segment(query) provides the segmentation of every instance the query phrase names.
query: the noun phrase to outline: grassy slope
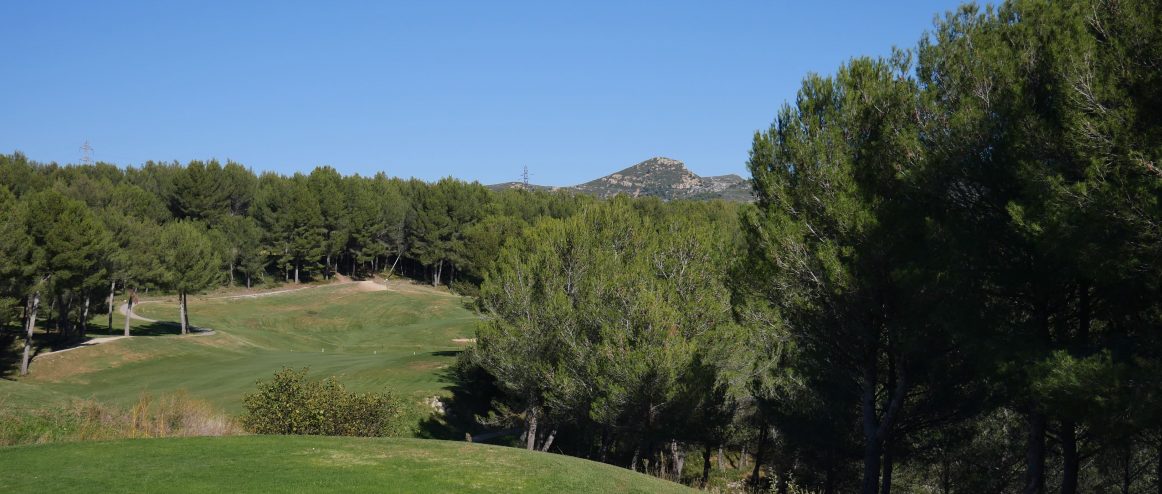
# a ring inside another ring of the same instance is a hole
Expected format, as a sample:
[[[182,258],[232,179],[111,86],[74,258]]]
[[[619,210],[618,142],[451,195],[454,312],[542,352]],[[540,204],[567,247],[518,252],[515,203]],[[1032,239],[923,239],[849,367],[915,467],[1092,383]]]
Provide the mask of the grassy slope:
[[[29,410],[60,405],[69,401],[69,396],[40,386],[3,379],[0,379],[0,409],[13,410]]]
[[[186,336],[157,335],[174,331],[170,326],[134,321],[134,331],[146,335],[34,359],[31,375],[18,383],[36,386],[47,396],[69,395],[122,405],[133,403],[143,390],[155,394],[184,390],[231,412],[241,411],[241,396],[254,389],[255,380],[269,378],[279,367],[310,367],[313,376],[337,375],[352,389],[364,391],[390,389],[408,396],[439,394],[445,384],[439,371],[452,362],[454,352],[462,347],[451,339],[472,336],[474,316],[460,305],[460,298],[433,290],[405,287],[398,291],[364,291],[353,285],[323,287],[253,299],[191,299],[191,324],[217,329],[217,334]],[[160,302],[140,305],[138,314],[161,321],[178,319],[176,305]],[[124,320],[117,316],[115,328]]]
[[[136,440],[26,446],[0,449],[0,484],[12,492],[403,492],[612,492],[690,492],[686,487],[615,467],[564,456],[475,444],[427,440],[306,437],[242,436],[238,437]]]

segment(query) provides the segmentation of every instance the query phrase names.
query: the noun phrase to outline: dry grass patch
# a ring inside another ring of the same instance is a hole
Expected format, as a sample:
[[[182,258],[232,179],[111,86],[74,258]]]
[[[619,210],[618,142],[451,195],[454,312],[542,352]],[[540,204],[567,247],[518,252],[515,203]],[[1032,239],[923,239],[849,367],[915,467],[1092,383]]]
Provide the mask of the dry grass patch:
[[[208,436],[221,436],[242,434],[243,430],[232,417],[222,413],[203,401],[192,399],[182,391],[155,398],[143,392],[137,403],[128,408],[112,407],[93,400],[71,400],[65,406],[32,410],[20,410],[0,405],[0,446],[77,441],[146,438]]]

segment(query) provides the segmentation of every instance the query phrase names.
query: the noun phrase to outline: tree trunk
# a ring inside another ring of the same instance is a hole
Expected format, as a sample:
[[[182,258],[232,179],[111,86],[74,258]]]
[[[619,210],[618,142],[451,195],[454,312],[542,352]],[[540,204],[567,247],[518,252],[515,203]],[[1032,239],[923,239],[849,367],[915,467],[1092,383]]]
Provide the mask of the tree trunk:
[[[639,461],[641,450],[641,446],[639,443],[635,448],[634,453],[632,457],[630,466],[630,470],[636,471],[637,465]]]
[[[527,428],[526,449],[530,450],[534,450],[537,436],[537,417],[535,408],[530,408],[526,413]]]
[[[130,336],[130,331],[131,321],[133,314],[133,307],[136,290],[126,288],[127,296],[124,332],[124,336]]]
[[[63,294],[58,297],[57,309],[58,315],[57,328],[60,334],[63,338],[67,338],[72,334],[71,322],[69,317],[69,313],[71,310],[71,295]]]
[[[22,376],[28,375],[31,357],[32,341],[35,328],[36,319],[40,301],[40,296],[39,292],[35,292],[32,297],[29,303],[28,318],[27,322],[24,348],[20,374]]]
[[[748,446],[744,443],[740,454],[739,461],[739,468],[744,470],[747,466]]]
[[[111,333],[113,325],[113,315],[115,303],[115,295],[116,281],[115,279],[111,281],[109,298],[108,309],[108,329]]]
[[[725,469],[724,447],[720,444],[718,447],[718,467],[719,471],[724,471]]]
[[[1062,421],[1061,439],[1063,465],[1061,491],[1062,494],[1076,494],[1078,486],[1079,454],[1078,456],[1076,425],[1073,421]]]
[[[324,278],[329,280],[332,276],[331,254],[327,254],[325,261],[325,267]]]
[[[554,441],[559,429],[553,428],[541,447],[540,451],[544,452],[548,452],[551,446]]]
[[[183,292],[179,292],[179,315],[181,330],[182,335],[188,334],[188,329],[185,315],[186,307],[185,300],[185,296]]]
[[[876,436],[881,440],[882,456],[882,470],[880,490],[880,494],[890,494],[891,490],[891,480],[893,468],[894,467],[892,453],[892,439],[890,430],[883,430],[882,425]],[[885,398],[883,408],[886,412],[892,406],[891,399],[897,398],[891,394],[895,392],[897,384],[895,360],[893,351],[888,352],[887,384],[886,389],[890,393],[885,393]]]
[[[250,289],[252,284],[251,281],[251,276],[248,272],[246,275],[246,285],[247,289]]]
[[[229,264],[229,287],[233,287],[235,283],[235,272],[234,274],[235,268],[234,262],[232,259]]]
[[[891,490],[892,475],[894,466],[891,446],[890,442],[886,442],[883,449],[883,454],[882,475],[880,493],[883,494],[890,494]]]
[[[299,285],[300,281],[300,268],[299,263],[297,260],[294,265],[294,283]]]
[[[713,447],[708,443],[705,446],[703,453],[703,469],[700,481],[700,485],[702,489],[705,489],[707,485],[711,468],[711,459]],[[720,464],[721,466],[721,459]]]
[[[607,463],[608,457],[609,445],[611,441],[610,433],[607,427],[603,427],[600,442],[598,453],[598,460],[603,463]]]
[[[755,463],[750,477],[751,481],[754,485],[758,485],[760,472],[764,459],[765,448],[768,437],[768,432],[769,428],[765,422],[761,425],[758,441],[755,452]]]
[[[90,300],[90,296],[86,294],[84,302],[83,311],[81,319],[80,330],[80,336],[85,338],[87,331],[87,327],[89,316]]]
[[[864,494],[878,494],[881,467],[882,443],[879,438],[879,422],[876,415],[876,388],[878,384],[875,368],[876,364],[874,358],[865,363],[863,392],[861,403],[864,443],[863,474],[860,492]]]
[[[389,277],[393,276],[395,272],[396,267],[399,261],[401,256],[397,254],[395,259],[389,271],[386,276]]]
[[[673,473],[675,482],[680,482],[684,468],[684,453],[675,440],[671,440],[671,453],[673,464]]]
[[[1026,494],[1043,494],[1045,489],[1045,482],[1044,478],[1046,447],[1045,440],[1045,417],[1041,412],[1031,411],[1028,420],[1029,434],[1027,439],[1026,462],[1026,470],[1024,488],[1022,492]]]
[[[56,310],[58,298],[52,297],[50,300],[49,306],[46,311],[47,320],[51,321]],[[46,333],[49,331],[49,327],[46,323],[45,331]],[[59,330],[59,325],[57,329]]]
[[[650,467],[655,464],[652,461],[654,457],[654,445],[652,440],[646,443],[645,451],[641,458],[642,462],[643,473],[650,474],[651,472]]]

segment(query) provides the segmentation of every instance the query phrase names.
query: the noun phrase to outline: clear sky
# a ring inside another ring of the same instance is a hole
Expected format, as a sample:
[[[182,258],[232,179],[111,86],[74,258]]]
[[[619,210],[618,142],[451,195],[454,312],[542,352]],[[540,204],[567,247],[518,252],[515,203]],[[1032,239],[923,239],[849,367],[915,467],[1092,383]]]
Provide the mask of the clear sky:
[[[567,185],[594,179],[656,155],[680,159],[698,175],[746,174],[744,165],[753,131],[767,128],[781,103],[792,100],[804,73],[828,73],[853,56],[887,54],[892,46],[912,47],[938,14],[956,7],[958,1],[551,1],[269,2],[0,0],[0,154],[19,150],[37,161],[79,162],[82,142],[91,142],[94,159],[125,165],[151,160],[232,159],[255,169],[289,173],[328,163],[345,173],[377,173],[433,180],[447,175],[489,183],[516,180],[527,165],[536,184]]]

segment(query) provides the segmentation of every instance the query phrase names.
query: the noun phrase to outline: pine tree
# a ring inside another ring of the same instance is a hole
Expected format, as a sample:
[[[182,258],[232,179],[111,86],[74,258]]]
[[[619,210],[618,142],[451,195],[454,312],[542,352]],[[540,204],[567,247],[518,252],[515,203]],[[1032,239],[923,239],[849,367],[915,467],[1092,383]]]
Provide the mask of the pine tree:
[[[34,266],[32,262],[33,244],[27,232],[24,207],[5,186],[0,185],[0,326],[19,319],[19,307],[24,299],[33,274]]]
[[[337,269],[337,264],[350,235],[348,212],[345,200],[342,193],[343,187],[341,175],[332,167],[316,167],[308,177],[308,185],[314,197],[318,200],[321,223],[322,242],[319,248],[324,256],[323,268],[325,278],[329,278]]]
[[[178,293],[179,301],[181,334],[189,334],[189,318],[188,295],[196,294],[212,286],[222,278],[218,269],[219,261],[204,226],[196,222],[178,221],[165,225],[161,233],[159,247],[161,262],[163,269],[163,286]]]

